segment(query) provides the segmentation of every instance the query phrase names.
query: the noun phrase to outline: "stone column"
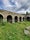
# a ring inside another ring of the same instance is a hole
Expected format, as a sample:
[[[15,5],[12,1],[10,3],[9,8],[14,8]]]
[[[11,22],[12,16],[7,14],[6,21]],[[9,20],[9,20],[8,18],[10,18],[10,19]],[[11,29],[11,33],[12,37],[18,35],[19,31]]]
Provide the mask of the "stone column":
[[[14,16],[12,16],[12,23],[15,23],[14,18]]]
[[[19,15],[18,17],[18,23],[19,21]]]
[[[6,15],[3,19],[4,22],[7,22],[7,18]]]
[[[21,17],[21,21],[23,21],[23,17]]]
[[[7,19],[4,18],[3,21],[6,22],[7,22]]]

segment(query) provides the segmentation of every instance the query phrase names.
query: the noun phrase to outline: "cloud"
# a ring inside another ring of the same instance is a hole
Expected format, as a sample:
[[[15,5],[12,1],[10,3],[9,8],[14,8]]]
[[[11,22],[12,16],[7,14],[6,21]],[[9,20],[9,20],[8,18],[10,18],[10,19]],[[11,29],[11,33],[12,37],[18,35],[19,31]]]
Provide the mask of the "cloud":
[[[0,1],[1,3],[0,9],[9,10],[9,11],[18,12],[19,13],[21,11],[30,11],[30,0],[2,0]]]

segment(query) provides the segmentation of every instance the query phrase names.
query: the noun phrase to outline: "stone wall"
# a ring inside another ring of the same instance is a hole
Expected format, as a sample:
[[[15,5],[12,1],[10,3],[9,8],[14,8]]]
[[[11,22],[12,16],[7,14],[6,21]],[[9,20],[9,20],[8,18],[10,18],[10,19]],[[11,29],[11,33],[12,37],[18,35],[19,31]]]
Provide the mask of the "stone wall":
[[[3,16],[3,19],[7,21],[7,17],[10,16],[12,17],[12,21],[14,24],[16,15],[18,17],[16,18],[18,21],[17,22],[20,22],[20,19],[19,19],[21,17],[21,21],[24,21],[24,19],[23,18],[25,18],[25,14],[22,14],[20,13],[19,15],[18,13],[7,11],[6,10],[0,10],[0,13]],[[10,19],[10,18],[9,18]],[[17,18],[18,18],[18,19]],[[10,21],[11,21],[11,20]]]

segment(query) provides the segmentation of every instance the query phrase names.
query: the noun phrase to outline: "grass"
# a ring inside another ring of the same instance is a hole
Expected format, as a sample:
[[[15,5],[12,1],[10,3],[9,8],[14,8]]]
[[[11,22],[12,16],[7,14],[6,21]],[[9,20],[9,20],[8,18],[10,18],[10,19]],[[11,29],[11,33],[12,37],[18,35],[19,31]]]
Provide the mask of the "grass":
[[[3,22],[5,23],[0,24],[0,40],[30,40],[30,37],[25,35],[24,32],[25,27],[26,27],[30,26],[30,22],[26,21],[27,22],[23,21],[25,22],[14,23],[10,24],[12,23]]]

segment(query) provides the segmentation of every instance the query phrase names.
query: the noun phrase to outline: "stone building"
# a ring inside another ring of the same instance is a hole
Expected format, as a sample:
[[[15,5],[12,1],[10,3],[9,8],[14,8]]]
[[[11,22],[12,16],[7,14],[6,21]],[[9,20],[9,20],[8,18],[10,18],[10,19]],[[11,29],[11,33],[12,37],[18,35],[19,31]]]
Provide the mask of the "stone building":
[[[3,21],[12,22],[10,23],[19,22],[24,21],[25,19],[29,20],[28,19],[30,20],[30,15],[22,14],[20,12],[20,14],[8,11],[4,10],[0,10],[0,21],[2,18]]]

